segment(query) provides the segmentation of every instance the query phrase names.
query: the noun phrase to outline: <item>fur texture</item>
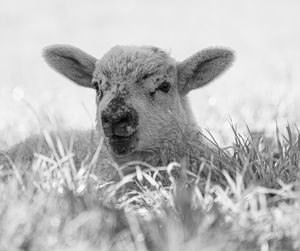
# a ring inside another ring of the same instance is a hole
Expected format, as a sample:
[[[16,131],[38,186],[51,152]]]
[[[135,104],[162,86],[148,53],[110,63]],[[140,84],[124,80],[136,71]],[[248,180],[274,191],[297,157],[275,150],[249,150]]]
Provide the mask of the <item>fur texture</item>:
[[[54,45],[44,49],[44,58],[51,67],[60,73],[81,86],[97,89],[97,128],[98,137],[104,137],[104,148],[102,154],[106,157],[100,159],[110,159],[120,165],[130,161],[138,160],[146,162],[154,166],[165,165],[173,161],[179,162],[195,172],[200,165],[202,157],[209,158],[210,152],[207,146],[200,137],[199,129],[193,118],[186,94],[192,90],[201,87],[214,79],[230,66],[233,60],[234,56],[232,51],[224,48],[211,48],[200,51],[182,62],[177,62],[161,49],[149,46],[115,46],[99,60],[74,47],[66,45]],[[124,155],[115,154],[112,150],[108,139],[104,134],[101,116],[103,112],[113,100],[120,97],[124,100],[124,105],[132,107],[138,113],[138,125],[136,136],[137,144],[133,151]],[[97,171],[101,176],[101,167]]]

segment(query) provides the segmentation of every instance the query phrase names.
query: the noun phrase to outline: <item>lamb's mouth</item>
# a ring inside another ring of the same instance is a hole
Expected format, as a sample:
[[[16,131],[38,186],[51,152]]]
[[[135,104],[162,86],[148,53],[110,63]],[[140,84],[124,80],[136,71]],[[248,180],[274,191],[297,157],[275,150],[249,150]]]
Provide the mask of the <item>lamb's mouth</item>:
[[[109,144],[111,148],[112,151],[115,155],[122,156],[126,155],[130,153],[137,147],[138,139],[136,133],[134,133],[128,136],[123,136],[113,135],[110,137],[109,138]]]

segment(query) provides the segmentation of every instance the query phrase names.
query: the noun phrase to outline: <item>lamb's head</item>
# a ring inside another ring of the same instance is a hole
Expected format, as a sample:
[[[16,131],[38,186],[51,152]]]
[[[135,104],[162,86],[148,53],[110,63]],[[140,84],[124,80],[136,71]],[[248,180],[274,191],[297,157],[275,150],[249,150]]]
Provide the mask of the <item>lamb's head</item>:
[[[203,50],[182,62],[177,62],[165,52],[155,47],[117,46],[113,48],[99,60],[72,46],[60,45],[56,45],[45,48],[44,56],[50,66],[79,85],[96,89],[97,117],[97,128],[101,135],[105,136],[105,143],[111,154],[117,162],[132,160],[138,156],[152,152],[164,145],[170,143],[176,144],[182,139],[187,128],[193,124],[186,102],[186,94],[190,91],[208,83],[229,67],[233,59],[233,54],[230,50],[221,48],[212,48]]]

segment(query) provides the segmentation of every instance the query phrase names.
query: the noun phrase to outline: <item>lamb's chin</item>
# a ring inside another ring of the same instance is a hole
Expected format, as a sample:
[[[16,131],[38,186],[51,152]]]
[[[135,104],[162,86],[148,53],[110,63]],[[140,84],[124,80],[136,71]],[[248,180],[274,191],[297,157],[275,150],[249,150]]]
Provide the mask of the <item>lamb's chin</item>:
[[[110,150],[115,157],[118,158],[123,158],[129,155],[136,150],[138,143],[138,138],[134,134],[127,137],[113,137],[109,138],[109,146]]]

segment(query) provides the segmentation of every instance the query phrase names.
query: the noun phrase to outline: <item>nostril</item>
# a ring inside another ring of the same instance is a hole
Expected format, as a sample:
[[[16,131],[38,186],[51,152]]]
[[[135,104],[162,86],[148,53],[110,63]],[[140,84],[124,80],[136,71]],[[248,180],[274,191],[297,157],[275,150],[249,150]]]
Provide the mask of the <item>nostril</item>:
[[[106,114],[102,114],[101,119],[102,117],[102,122],[103,124],[107,124],[111,122],[110,121],[107,115]]]
[[[109,116],[106,115],[108,114],[102,113],[101,120],[102,118],[102,127],[105,135],[109,137],[113,135],[113,130],[112,125],[110,121]]]

